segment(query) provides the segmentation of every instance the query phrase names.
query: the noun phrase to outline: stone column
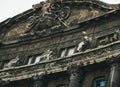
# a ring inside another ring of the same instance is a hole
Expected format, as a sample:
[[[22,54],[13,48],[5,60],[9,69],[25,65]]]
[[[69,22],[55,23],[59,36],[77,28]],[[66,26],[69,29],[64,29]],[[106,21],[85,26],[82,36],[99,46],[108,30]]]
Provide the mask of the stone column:
[[[82,87],[84,77],[84,73],[83,70],[73,69],[75,70],[70,70],[70,78],[69,87]]]
[[[39,76],[37,77],[38,76],[34,77],[34,87],[46,87],[46,82],[43,76]]]
[[[110,81],[109,85],[111,85],[108,87],[120,87],[120,65],[117,63],[115,63],[111,65],[110,79],[109,83]]]

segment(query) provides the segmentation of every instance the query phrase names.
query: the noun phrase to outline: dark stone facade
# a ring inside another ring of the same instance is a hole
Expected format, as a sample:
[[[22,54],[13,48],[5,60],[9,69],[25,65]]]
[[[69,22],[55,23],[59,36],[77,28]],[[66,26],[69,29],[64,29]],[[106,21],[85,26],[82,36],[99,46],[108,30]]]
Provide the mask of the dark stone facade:
[[[33,5],[33,8],[27,11],[12,18],[10,18],[0,23],[0,87],[119,87],[120,75],[120,68],[119,64],[120,58],[120,24],[119,26],[120,18],[120,5],[109,5],[105,3],[101,2],[97,0],[47,0],[49,1],[38,3],[40,4]]]

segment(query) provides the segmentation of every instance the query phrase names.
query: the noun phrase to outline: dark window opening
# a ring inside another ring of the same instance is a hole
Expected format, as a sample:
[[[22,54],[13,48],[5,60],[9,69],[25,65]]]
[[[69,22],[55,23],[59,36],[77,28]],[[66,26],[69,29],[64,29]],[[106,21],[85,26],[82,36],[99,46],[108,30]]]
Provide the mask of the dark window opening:
[[[96,87],[105,87],[106,82],[103,78],[103,80],[98,80],[96,83]]]
[[[93,83],[92,87],[105,87],[106,86],[106,82],[105,77],[97,77],[99,78],[95,78],[93,81]]]

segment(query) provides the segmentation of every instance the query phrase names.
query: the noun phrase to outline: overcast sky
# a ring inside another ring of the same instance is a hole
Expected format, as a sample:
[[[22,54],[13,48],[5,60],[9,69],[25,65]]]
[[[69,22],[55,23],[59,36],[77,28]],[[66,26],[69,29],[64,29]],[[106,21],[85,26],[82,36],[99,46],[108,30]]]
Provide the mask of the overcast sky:
[[[0,22],[10,17],[12,17],[27,10],[31,8],[33,4],[40,3],[38,2],[44,1],[46,0],[1,0],[0,3]],[[114,4],[120,3],[120,0],[101,0],[107,3]]]

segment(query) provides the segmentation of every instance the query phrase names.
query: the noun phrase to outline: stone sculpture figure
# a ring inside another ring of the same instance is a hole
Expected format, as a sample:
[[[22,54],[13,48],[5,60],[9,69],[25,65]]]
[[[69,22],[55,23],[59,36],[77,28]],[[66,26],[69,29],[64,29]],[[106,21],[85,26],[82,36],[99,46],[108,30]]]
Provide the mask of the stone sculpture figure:
[[[45,2],[47,3],[44,3],[42,8],[40,14],[36,15],[38,14],[34,14],[33,16],[29,17],[27,26],[26,27],[28,30],[28,32],[33,31],[31,32],[37,31],[41,31],[45,29],[47,29],[52,26],[54,25],[52,24],[56,24],[52,22],[56,21],[54,19],[55,16],[52,16],[53,14],[52,15],[50,9],[51,3]]]
[[[15,57],[17,58],[12,59],[8,64],[7,68],[14,67],[16,67],[17,66],[19,61],[19,57]]]
[[[53,59],[53,51],[49,50],[48,49],[46,53],[46,57],[47,59],[45,60],[49,60]]]
[[[47,2],[44,4],[43,5],[43,6],[41,10],[41,16],[44,17],[46,13],[47,14],[51,14],[50,11],[50,9],[51,3]]]
[[[116,31],[114,36],[118,41],[120,39],[120,29]]]
[[[40,56],[41,58],[40,62],[41,61],[48,61],[54,58],[53,55],[53,51],[49,50],[48,50]]]
[[[92,39],[88,37],[86,32],[84,31],[83,30],[82,35],[83,35],[82,40],[78,45],[77,51],[84,51],[87,47],[91,40]]]

